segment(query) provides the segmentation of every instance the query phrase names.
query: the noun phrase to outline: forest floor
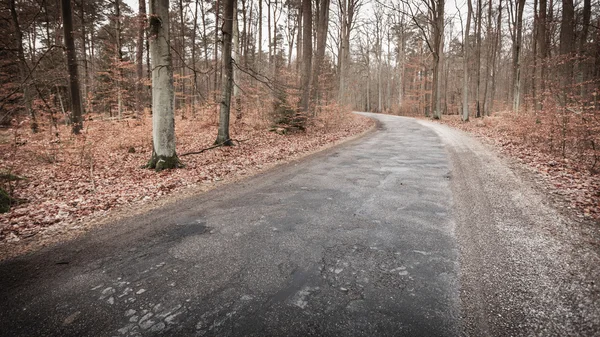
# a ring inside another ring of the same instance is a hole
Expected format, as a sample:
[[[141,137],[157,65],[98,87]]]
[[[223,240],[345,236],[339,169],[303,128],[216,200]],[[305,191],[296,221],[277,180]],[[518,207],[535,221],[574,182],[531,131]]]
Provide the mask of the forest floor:
[[[443,116],[441,123],[463,130],[492,146],[499,152],[519,162],[525,168],[539,177],[538,184],[550,194],[559,207],[581,219],[600,222],[600,173],[589,169],[589,165],[580,161],[562,157],[544,150],[544,144],[536,143],[526,139],[527,130],[525,125],[516,125],[514,119],[509,118],[507,114],[500,114],[496,116],[473,119],[469,122],[463,122],[458,115]]]
[[[195,194],[262,172],[276,165],[289,162],[334,145],[372,129],[374,123],[371,119],[334,109],[313,120],[306,131],[284,135],[268,131],[268,121],[254,127],[234,121],[230,132],[236,146],[214,148],[198,154],[184,154],[212,147],[217,131],[216,121],[199,118],[176,119],[177,151],[186,168],[159,172],[141,168],[151,156],[151,116],[139,119],[86,121],[84,132],[78,136],[71,135],[67,126],[61,126],[57,136],[48,132],[33,134],[24,126],[0,131],[0,173],[4,179],[1,183],[19,202],[6,213],[0,215],[0,260],[72,238],[92,228],[124,216],[129,216]],[[16,181],[9,177],[20,177]]]

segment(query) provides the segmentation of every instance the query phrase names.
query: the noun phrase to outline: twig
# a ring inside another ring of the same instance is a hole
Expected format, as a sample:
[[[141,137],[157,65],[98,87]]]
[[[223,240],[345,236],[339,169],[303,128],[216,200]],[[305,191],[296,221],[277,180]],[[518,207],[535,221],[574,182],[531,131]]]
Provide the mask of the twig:
[[[200,154],[206,151],[216,148],[221,147],[227,143],[228,142],[232,141],[239,143],[249,140],[249,139],[242,140],[228,139],[227,140],[221,143],[216,144],[207,148],[202,149],[198,151],[195,151],[186,153],[179,155],[180,157],[197,154]]]

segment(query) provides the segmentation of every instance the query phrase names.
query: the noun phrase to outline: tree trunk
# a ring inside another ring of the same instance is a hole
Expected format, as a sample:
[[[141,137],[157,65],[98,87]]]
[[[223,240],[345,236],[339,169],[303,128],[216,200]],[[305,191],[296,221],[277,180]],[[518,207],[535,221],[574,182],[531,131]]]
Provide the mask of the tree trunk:
[[[137,107],[138,115],[142,115],[144,107],[143,103],[145,98],[144,91],[144,87],[143,80],[144,82],[143,63],[143,56],[145,40],[145,28],[147,24],[146,11],[146,0],[139,0],[138,27],[136,58],[137,86]]]
[[[467,122],[469,119],[469,104],[468,99],[469,77],[468,65],[469,55],[469,40],[470,28],[472,12],[472,5],[470,0],[467,0],[468,4],[468,8],[466,25],[463,40],[463,93],[463,98],[462,109],[463,107],[462,120]]]
[[[72,130],[73,134],[79,134],[83,127],[83,109],[79,82],[77,58],[74,41],[73,32],[71,1],[69,0],[61,0],[61,5],[63,20],[64,37],[67,56],[67,65],[69,76],[69,84],[71,99],[71,116]]]
[[[477,23],[476,30],[476,91],[475,95],[476,107],[476,117],[481,118],[480,94],[481,80],[481,52],[482,38],[481,36],[483,15],[482,14],[482,0],[477,0],[477,14],[475,15],[476,25]]]
[[[312,99],[314,105],[319,105],[321,96],[320,89],[320,77],[323,65],[325,55],[326,43],[328,33],[329,13],[330,0],[321,0],[317,2],[317,41],[316,43],[317,47],[313,69],[312,81],[313,83],[312,91],[313,89]],[[316,113],[316,108],[312,113]]]
[[[522,33],[522,20],[525,0],[518,0],[516,4],[517,4],[517,15],[515,24],[515,28],[513,44],[513,70],[512,68],[513,76],[512,96],[513,100],[513,111],[518,113],[520,105],[520,97],[521,75],[521,55]]]
[[[153,131],[153,154],[146,167],[159,171],[164,169],[179,168],[181,164],[176,153],[174,121],[174,95],[173,70],[170,46],[169,13],[169,0],[149,0],[149,7],[150,18],[149,23],[149,35],[152,64],[152,109]]]
[[[241,111],[241,101],[239,91],[240,80],[239,71],[238,67],[241,59],[239,49],[240,49],[239,40],[239,30],[238,21],[237,0],[234,0],[233,15],[233,22],[232,26],[233,32],[233,62],[235,63],[233,66],[233,96],[235,101],[236,115],[236,119],[240,120],[242,118]]]
[[[498,63],[498,55],[500,54],[501,46],[501,35],[502,9],[502,0],[499,1],[498,14],[496,24],[496,28],[494,34],[494,47],[492,59],[491,89],[490,95],[489,110],[490,112],[494,110],[494,103],[496,88],[496,83]]]
[[[583,83],[586,81],[586,71],[584,67],[585,62],[587,62],[586,57],[587,52],[585,47],[587,40],[589,32],[590,23],[591,15],[591,0],[584,0],[584,3],[582,17],[582,28],[581,32],[578,37],[579,38],[578,51],[577,49],[579,61],[577,64],[576,69],[577,83],[581,84],[581,95],[584,100],[585,98],[586,89],[587,85]]]
[[[433,114],[433,119],[441,119],[441,102],[440,97],[441,87],[440,82],[441,78],[440,73],[440,66],[443,55],[443,45],[444,23],[444,12],[445,0],[439,0],[435,1],[436,5],[434,19],[435,17],[434,28],[434,46],[433,59],[434,63],[433,68],[433,75],[431,105],[432,109],[434,109]]]
[[[571,88],[573,76],[573,63],[572,59],[575,49],[575,26],[574,5],[573,0],[562,0],[563,5],[560,32],[560,43],[559,50],[562,58],[561,73],[561,81],[563,104],[567,105],[567,98]]]
[[[310,111],[309,110],[310,89],[312,58],[312,6],[310,0],[302,0],[303,12],[303,69],[301,77],[302,79],[302,85],[301,89],[302,91],[300,103],[300,110],[306,112]]]
[[[297,26],[298,32],[297,31],[296,54],[296,73],[300,73],[301,60],[303,59],[302,54],[302,47],[303,43],[302,39],[303,31],[303,25],[302,21],[303,15],[302,8],[302,3],[303,2],[299,1],[298,16],[297,20],[298,20]]]
[[[262,59],[262,21],[263,17],[262,4],[263,0],[258,0],[259,7],[258,20],[258,29],[257,27],[258,33],[258,63],[260,66]]]
[[[234,15],[234,7],[236,4],[236,0],[225,0],[222,31],[222,62],[223,70],[222,87],[220,107],[220,115],[218,133],[215,143],[229,146],[233,145],[229,135],[229,124],[231,97],[233,84],[232,40],[233,22],[235,20]]]
[[[31,97],[29,87],[29,82],[28,77],[31,77],[30,70],[25,58],[23,46],[23,36],[16,11],[15,0],[10,0],[10,10],[15,30],[17,53],[20,65],[19,67],[21,83],[23,95],[23,102],[27,113],[31,120],[30,126],[33,133],[38,133],[38,125],[35,113],[32,107]]]
[[[217,91],[219,70],[218,61],[218,49],[219,33],[218,35],[219,27],[219,13],[220,1],[216,0],[215,30],[214,53],[214,64],[215,68],[213,91],[214,89],[214,101],[218,100],[217,99]]]
[[[123,112],[123,99],[122,95],[123,89],[121,84],[123,75],[122,68],[122,61],[121,38],[121,23],[120,4],[120,0],[115,0],[115,25],[116,47],[115,61],[117,70],[116,81],[118,112],[118,118],[121,119]]]
[[[181,37],[180,64],[181,63],[180,71],[181,93],[181,98],[179,101],[179,107],[181,108],[182,118],[185,118],[185,112],[187,100],[186,87],[186,68],[187,64],[186,57],[186,50],[185,45],[186,41],[185,30],[185,17],[183,9],[183,0],[179,0],[180,31]]]
[[[483,114],[490,117],[489,104],[489,93],[490,71],[492,67],[494,48],[492,34],[492,23],[493,19],[492,14],[492,1],[488,1],[488,12],[486,32],[486,57],[485,78],[484,83],[483,106]]]
[[[193,18],[193,25],[191,41],[191,66],[193,73],[193,84],[191,102],[191,111],[194,116],[195,114],[195,107],[197,103],[198,93],[198,72],[196,68],[197,64],[197,58],[196,60],[197,50],[197,44],[198,18],[198,1],[195,1],[195,4]]]
[[[355,15],[356,12],[361,3],[360,0],[339,0],[340,8],[340,40],[339,63],[339,90],[338,99],[340,103],[345,104],[347,100],[348,74],[350,62],[350,41],[351,31],[354,25]]]
[[[539,106],[542,110],[544,101],[546,86],[546,72],[548,52],[547,37],[547,0],[539,0],[539,4],[537,32],[537,43],[540,62],[539,67],[539,90],[541,97]]]

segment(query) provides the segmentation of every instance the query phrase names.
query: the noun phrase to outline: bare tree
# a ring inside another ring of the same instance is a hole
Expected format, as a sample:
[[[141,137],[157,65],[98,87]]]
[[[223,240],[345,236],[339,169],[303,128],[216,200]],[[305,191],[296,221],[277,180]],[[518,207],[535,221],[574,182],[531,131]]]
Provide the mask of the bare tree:
[[[355,25],[356,15],[362,3],[362,0],[338,0],[338,5],[340,9],[340,40],[339,63],[338,65],[339,69],[339,95],[338,100],[342,103],[346,102],[348,74],[350,62],[350,41],[351,33]]]
[[[143,105],[142,103],[145,97],[144,92],[144,86],[143,82],[144,78],[143,67],[143,58],[145,39],[145,26],[147,25],[146,10],[146,0],[139,0],[138,17],[138,29],[137,42],[136,57],[137,87],[138,92],[137,95],[137,105],[138,114],[141,114],[143,111]]]
[[[322,71],[328,33],[329,19],[329,10],[330,0],[318,0],[315,2],[317,13],[317,22],[316,26],[317,33],[316,37],[317,37],[316,45],[317,47],[313,69],[312,82],[313,80],[313,92],[312,96],[313,102],[317,105],[319,104],[321,95],[320,88],[320,76]]]
[[[14,27],[16,40],[17,56],[19,60],[19,65],[21,84],[23,96],[23,101],[27,113],[31,119],[30,125],[32,132],[37,133],[38,131],[38,124],[36,118],[35,112],[32,107],[32,98],[31,98],[29,85],[31,73],[25,57],[23,46],[23,33],[22,33],[15,5],[15,0],[10,0],[9,5]]]
[[[229,135],[229,128],[230,110],[233,81],[232,43],[233,21],[235,20],[234,15],[234,8],[237,4],[237,0],[225,0],[224,7],[222,33],[222,59],[223,71],[221,99],[220,106],[219,125],[218,132],[215,144],[230,146],[234,145]]]
[[[71,114],[72,132],[75,134],[79,134],[83,127],[83,110],[78,73],[77,55],[75,49],[72,14],[71,1],[69,0],[62,0],[61,3],[63,23],[64,37],[67,56],[67,65],[69,77],[69,84],[71,99]]]
[[[309,112],[310,87],[311,81],[312,51],[312,6],[310,0],[302,0],[303,24],[303,69],[301,77],[301,88],[300,111]]]
[[[515,4],[516,8],[513,10],[517,13],[512,12],[513,22],[512,21],[513,30],[512,28],[513,48],[512,79],[512,91],[513,111],[518,112],[520,105],[521,83],[521,52],[523,31],[522,27],[524,4],[525,6],[525,0],[516,0]]]
[[[462,96],[463,94],[462,110],[463,108],[462,117],[462,121],[469,121],[469,103],[468,99],[469,79],[469,71],[468,67],[469,61],[469,39],[471,19],[472,14],[473,10],[472,7],[471,0],[467,0],[468,7],[466,25],[463,36],[463,89]]]
[[[165,169],[177,168],[182,166],[177,156],[176,151],[174,121],[174,98],[173,69],[169,39],[170,35],[169,18],[169,0],[149,0],[149,30],[150,48],[152,63],[152,109],[153,131],[153,149],[152,156],[146,167],[159,171]]]

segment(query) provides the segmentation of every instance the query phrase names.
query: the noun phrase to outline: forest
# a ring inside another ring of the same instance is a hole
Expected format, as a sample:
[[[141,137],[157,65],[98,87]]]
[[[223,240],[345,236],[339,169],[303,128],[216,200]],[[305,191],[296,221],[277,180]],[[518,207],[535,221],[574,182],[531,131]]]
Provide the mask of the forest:
[[[517,147],[519,154],[543,160],[547,171],[565,168],[556,175],[574,185],[574,202],[588,216],[600,217],[598,174],[600,167],[600,1],[589,0],[472,0],[448,2],[441,0],[118,0],[3,0],[0,10],[0,185],[4,208],[2,238],[19,236],[30,227],[47,226],[148,198],[153,199],[175,189],[277,161],[366,130],[372,122],[348,112],[363,111],[428,118],[490,135],[506,147]],[[157,169],[183,167],[168,174],[139,169],[142,165]],[[211,167],[225,156],[231,159],[226,165]],[[210,150],[219,147],[218,156]]]

